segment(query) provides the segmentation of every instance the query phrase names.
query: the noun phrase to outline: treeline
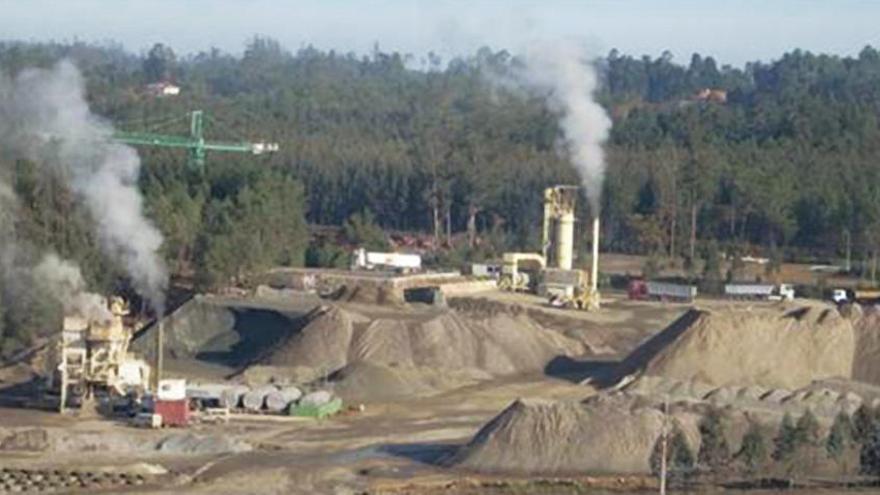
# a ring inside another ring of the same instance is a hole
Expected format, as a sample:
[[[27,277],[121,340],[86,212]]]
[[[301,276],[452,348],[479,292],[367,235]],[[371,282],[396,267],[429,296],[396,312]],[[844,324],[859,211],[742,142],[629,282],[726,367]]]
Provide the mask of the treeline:
[[[274,168],[304,184],[306,216],[310,223],[339,225],[353,214],[369,210],[384,228],[433,232],[442,236],[467,229],[469,221],[479,230],[503,229],[510,244],[534,247],[540,211],[540,190],[547,185],[578,180],[569,163],[555,152],[559,134],[555,116],[540,101],[489,85],[486,72],[503,72],[518,63],[510,54],[483,49],[471,57],[443,62],[431,54],[423,63],[401,54],[377,52],[364,57],[305,48],[291,54],[271,39],[255,38],[239,58],[214,50],[182,58],[161,44],[139,57],[112,46],[8,44],[0,46],[0,67],[12,73],[30,65],[46,65],[63,56],[73,58],[85,71],[94,108],[127,130],[199,107],[215,118],[206,131],[218,137],[243,137],[281,143],[281,152],[266,158],[213,154],[208,167],[229,164],[230,169]],[[827,258],[841,255],[847,241],[859,259],[874,257],[880,230],[880,174],[876,161],[880,147],[880,54],[868,46],[856,57],[838,57],[794,51],[773,62],[747,64],[744,68],[720,67],[712,58],[693,54],[688,64],[678,65],[667,51],[657,58],[624,56],[614,51],[598,62],[604,82],[600,97],[614,118],[603,210],[606,247],[617,251],[699,256],[701,243],[711,239],[760,251],[776,244],[789,252]],[[150,190],[158,183],[187,183],[181,153],[142,148],[146,165],[144,185],[153,197],[163,193]],[[143,93],[144,84],[167,79],[183,87],[181,97],[156,99]],[[726,91],[726,102],[693,98],[704,87]],[[185,121],[164,130],[187,132]]]
[[[875,477],[880,475],[880,411],[863,403],[852,415],[841,410],[830,425],[823,426],[809,408],[796,420],[786,411],[778,425],[752,421],[741,435],[735,448],[732,443],[734,429],[731,419],[723,409],[709,408],[699,422],[699,449],[691,448],[692,443],[677,424],[670,423],[665,437],[658,438],[650,460],[653,473],[660,474],[664,450],[666,454],[667,473],[671,480],[678,482],[703,479],[720,480],[751,478],[760,479],[774,478],[791,482],[813,478],[849,476],[851,480],[860,475]]]
[[[384,229],[429,232],[448,244],[459,238],[452,259],[496,256],[505,249],[538,249],[543,187],[579,181],[571,165],[558,154],[559,128],[541,98],[527,96],[490,84],[487,73],[503,73],[520,63],[507,52],[482,49],[469,57],[445,61],[430,53],[425,59],[377,51],[365,57],[305,48],[291,53],[271,39],[254,38],[239,57],[216,50],[181,57],[162,44],[138,55],[110,45],[0,42],[0,69],[9,78],[32,66],[45,67],[68,57],[83,71],[91,107],[121,130],[189,134],[188,110],[205,110],[207,139],[278,142],[280,152],[261,155],[209,152],[205,169],[188,168],[185,150],[141,146],[143,165],[140,181],[149,212],[167,238],[163,251],[175,275],[203,286],[219,285],[274,264],[298,264],[306,260],[307,224],[341,225],[357,214],[358,222],[370,217]],[[613,52],[597,61],[603,82],[599,98],[613,118],[602,210],[605,249],[695,261],[712,247],[762,255],[774,249],[790,258],[832,260],[849,248],[856,260],[876,260],[880,237],[880,128],[880,53],[868,46],[853,58],[794,51],[775,60],[733,68],[697,54],[681,65],[669,54],[637,58]],[[21,199],[17,230],[39,249],[49,247],[82,265],[86,276],[97,289],[111,290],[120,283],[119,272],[100,255],[85,212],[57,178],[35,174],[35,166],[0,155],[0,173]],[[182,87],[179,96],[157,97],[146,85],[165,80]],[[308,253],[309,262],[342,265],[343,254],[331,250]],[[588,217],[585,197],[578,214]]]

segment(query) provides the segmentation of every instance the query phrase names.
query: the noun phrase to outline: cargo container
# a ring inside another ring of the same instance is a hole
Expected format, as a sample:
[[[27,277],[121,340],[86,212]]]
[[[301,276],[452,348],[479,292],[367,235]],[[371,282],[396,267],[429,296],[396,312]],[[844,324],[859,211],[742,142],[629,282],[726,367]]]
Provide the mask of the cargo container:
[[[154,402],[154,413],[162,417],[162,426],[170,426],[183,427],[189,425],[189,401],[185,398],[181,400],[163,400],[159,399]]]
[[[177,401],[186,399],[186,390],[187,392],[186,381],[183,379],[164,379],[159,382],[158,390],[156,396],[157,399],[167,401]]]
[[[307,403],[291,404],[288,411],[290,416],[306,417],[310,417],[318,419],[322,419],[337,413],[342,409],[342,401],[339,397],[331,399],[329,402],[319,403]]]

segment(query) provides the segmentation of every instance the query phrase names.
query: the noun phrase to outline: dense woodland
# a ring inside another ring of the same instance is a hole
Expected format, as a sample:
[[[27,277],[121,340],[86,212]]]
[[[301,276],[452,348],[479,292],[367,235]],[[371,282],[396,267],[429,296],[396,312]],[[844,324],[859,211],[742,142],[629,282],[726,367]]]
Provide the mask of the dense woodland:
[[[376,51],[367,57],[308,49],[290,52],[271,39],[253,38],[239,57],[216,50],[184,56],[161,44],[137,55],[114,45],[0,43],[0,68],[9,77],[31,66],[45,67],[69,57],[83,72],[92,109],[122,130],[188,134],[187,111],[205,110],[207,139],[279,142],[280,152],[262,155],[210,152],[204,169],[191,167],[185,150],[139,147],[143,162],[141,184],[151,216],[166,236],[164,254],[174,274],[203,286],[218,285],[275,264],[340,264],[347,260],[334,243],[309,247],[308,224],[345,226],[351,242],[377,240],[372,221],[385,229],[433,234],[449,247],[440,260],[488,258],[506,249],[538,248],[541,190],[548,185],[578,182],[573,168],[559,152],[558,117],[547,110],[541,97],[524,95],[489,82],[520,63],[510,53],[483,48],[470,57],[445,61],[432,54],[421,57]],[[749,254],[784,253],[788,259],[835,261],[850,247],[856,261],[875,261],[880,240],[880,52],[868,46],[854,58],[795,51],[739,68],[720,66],[712,57],[632,56],[613,51],[597,61],[603,85],[599,98],[613,119],[602,208],[604,249],[691,261],[705,256],[707,245]],[[41,174],[33,163],[0,158],[0,175],[18,195],[17,234],[39,249],[49,248],[80,263],[90,284],[109,291],[120,286],[119,274],[100,253],[85,210],[57,178]],[[156,81],[171,81],[183,89],[178,97],[156,97],[145,88]],[[726,90],[726,101],[696,97],[704,88]],[[579,215],[589,216],[585,199]]]

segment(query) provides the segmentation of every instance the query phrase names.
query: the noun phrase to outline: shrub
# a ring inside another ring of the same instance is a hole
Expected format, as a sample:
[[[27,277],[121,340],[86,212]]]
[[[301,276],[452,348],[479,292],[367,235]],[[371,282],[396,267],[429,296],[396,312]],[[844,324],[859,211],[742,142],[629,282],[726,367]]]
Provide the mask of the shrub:
[[[737,455],[738,458],[742,460],[749,471],[755,471],[767,462],[768,452],[765,434],[761,428],[757,423],[752,423],[743,438],[741,448]]]
[[[699,430],[701,437],[701,446],[698,455],[698,460],[701,465],[707,466],[713,469],[726,465],[729,461],[731,456],[725,433],[724,419],[720,410],[712,407],[699,423]]]

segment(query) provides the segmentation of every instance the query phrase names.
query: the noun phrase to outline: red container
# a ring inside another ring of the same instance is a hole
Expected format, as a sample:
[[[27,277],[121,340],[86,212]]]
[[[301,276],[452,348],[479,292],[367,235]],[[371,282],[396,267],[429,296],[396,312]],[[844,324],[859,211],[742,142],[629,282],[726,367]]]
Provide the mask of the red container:
[[[187,426],[189,419],[189,405],[187,399],[170,401],[156,400],[154,407],[155,413],[161,415],[163,426]]]

